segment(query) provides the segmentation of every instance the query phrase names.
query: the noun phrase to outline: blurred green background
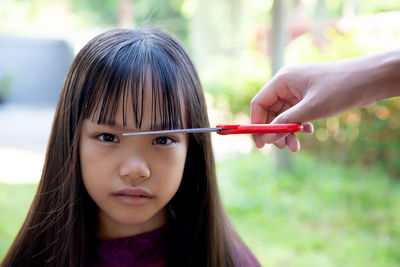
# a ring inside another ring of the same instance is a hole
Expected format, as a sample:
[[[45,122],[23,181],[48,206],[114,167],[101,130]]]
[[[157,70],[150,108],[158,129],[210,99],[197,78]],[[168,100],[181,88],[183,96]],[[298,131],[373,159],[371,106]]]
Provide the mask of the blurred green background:
[[[352,110],[341,115],[315,122],[315,134],[308,136],[300,134],[302,150],[295,155],[269,147],[259,151],[253,148],[249,137],[216,137],[215,146],[219,184],[225,207],[239,232],[264,266],[400,266],[400,97],[382,101],[363,109]],[[382,52],[400,48],[400,0],[281,0],[283,12],[277,15],[283,30],[279,33],[284,39],[281,55],[277,55],[271,44],[276,36],[273,20],[274,1],[270,0],[76,0],[1,0],[0,5],[0,34],[36,38],[62,39],[67,41],[75,53],[90,39],[97,34],[114,27],[129,27],[158,26],[171,32],[180,38],[189,49],[197,66],[206,94],[212,123],[249,122],[249,104],[252,98],[272,76],[271,60],[273,56],[281,56],[286,64],[338,60]],[[2,178],[0,185],[0,259],[2,258],[24,218],[36,188],[37,183],[17,184]],[[14,78],[0,70],[0,99],[5,103]]]

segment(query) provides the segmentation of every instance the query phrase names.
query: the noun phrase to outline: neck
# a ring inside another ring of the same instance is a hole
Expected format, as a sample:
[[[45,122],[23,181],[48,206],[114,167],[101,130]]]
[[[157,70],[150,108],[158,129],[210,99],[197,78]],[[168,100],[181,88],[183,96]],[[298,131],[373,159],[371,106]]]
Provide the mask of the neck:
[[[167,224],[167,211],[168,210],[164,209],[154,215],[151,219],[145,222],[134,224],[117,222],[99,211],[98,216],[97,239],[103,240],[119,238],[131,236],[143,233],[148,232],[161,227]]]

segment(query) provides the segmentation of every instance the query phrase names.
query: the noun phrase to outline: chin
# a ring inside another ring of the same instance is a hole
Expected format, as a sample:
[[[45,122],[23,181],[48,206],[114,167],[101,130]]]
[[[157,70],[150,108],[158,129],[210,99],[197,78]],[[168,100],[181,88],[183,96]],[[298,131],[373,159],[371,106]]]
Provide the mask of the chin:
[[[139,225],[146,224],[151,219],[145,216],[141,215],[142,216],[124,216],[117,218],[114,220],[123,225],[128,225],[126,226],[133,225]]]
[[[120,224],[124,225],[128,227],[132,227],[134,226],[146,228],[152,228],[153,224],[155,227],[153,228],[163,225],[167,221],[162,218],[164,217],[156,216],[160,214],[144,214],[143,212],[139,212],[134,214],[132,213],[124,214],[120,215],[122,216],[114,217],[114,220],[118,222]]]

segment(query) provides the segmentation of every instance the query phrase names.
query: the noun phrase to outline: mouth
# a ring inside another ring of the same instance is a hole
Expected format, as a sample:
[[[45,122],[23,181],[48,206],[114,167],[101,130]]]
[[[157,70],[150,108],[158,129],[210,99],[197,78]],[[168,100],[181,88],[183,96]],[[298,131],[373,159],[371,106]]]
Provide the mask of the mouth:
[[[155,197],[152,195],[146,190],[142,188],[127,188],[129,189],[124,189],[112,194],[116,200],[122,204],[132,206],[137,206],[145,204],[149,201]]]
[[[147,195],[141,194],[131,194],[121,193],[117,193],[113,195],[120,196],[135,197],[150,198],[152,197]]]
[[[134,196],[141,197],[152,198],[153,196],[145,189],[141,187],[134,187],[130,188],[126,188],[118,191],[114,193],[114,195],[127,196]]]

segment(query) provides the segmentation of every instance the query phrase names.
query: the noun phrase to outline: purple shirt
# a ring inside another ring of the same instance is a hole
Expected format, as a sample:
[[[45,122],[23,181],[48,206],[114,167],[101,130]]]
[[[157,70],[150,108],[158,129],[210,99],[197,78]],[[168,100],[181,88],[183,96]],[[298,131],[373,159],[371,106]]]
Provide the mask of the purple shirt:
[[[107,240],[98,240],[96,250],[97,253],[94,267],[129,267],[133,266],[138,267],[167,267],[167,226],[133,236],[132,236]],[[259,267],[260,265],[256,259],[247,247],[237,248],[237,253],[240,253],[246,257],[249,263],[245,264],[241,262],[238,266],[249,267]]]
[[[150,267],[167,267],[167,253],[166,249],[167,231],[167,227],[162,227],[151,231],[128,237],[97,241],[97,245],[96,249],[97,253],[97,257],[95,262],[94,267],[128,267],[132,266],[139,267],[143,266]]]

